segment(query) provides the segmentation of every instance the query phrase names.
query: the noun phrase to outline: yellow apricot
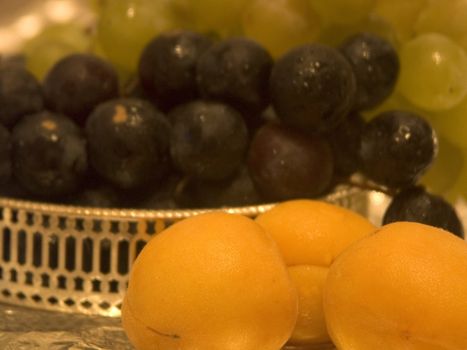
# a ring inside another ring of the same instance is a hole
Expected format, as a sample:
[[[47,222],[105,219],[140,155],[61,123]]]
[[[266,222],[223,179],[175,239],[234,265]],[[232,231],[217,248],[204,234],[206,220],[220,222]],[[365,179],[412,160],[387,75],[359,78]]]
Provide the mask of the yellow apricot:
[[[373,232],[377,228],[364,217],[348,209],[324,202],[312,200],[292,200],[278,205],[267,212],[259,216],[256,220],[276,241],[288,266],[303,265],[329,266],[336,257],[353,242]]]
[[[324,308],[327,326],[331,337],[338,349],[369,350],[379,349],[398,350],[467,350],[467,242],[443,230],[418,223],[399,222],[384,226],[377,233],[358,242],[339,256],[330,268],[324,289]]]
[[[252,220],[242,216],[218,212],[196,216],[175,224],[153,238],[139,255],[133,267],[123,309],[123,323],[128,336],[138,350],[205,350],[279,350],[289,338],[297,318],[297,295],[277,246],[270,236]]]
[[[269,211],[259,216],[256,220],[274,239],[277,243],[289,268],[289,272],[297,288],[299,296],[299,314],[296,327],[291,337],[289,344],[300,345],[320,345],[330,341],[323,315],[322,300],[322,289],[327,269],[338,255],[354,242],[374,232],[377,228],[362,216],[350,210],[331,204],[320,201],[310,200],[293,200],[279,204]]]
[[[289,343],[298,345],[303,344],[322,344],[329,343],[330,339],[327,332],[322,304],[322,294],[323,288],[327,275],[328,268],[309,265],[290,266],[288,269],[291,278],[297,288],[299,299],[299,314],[294,331]]]

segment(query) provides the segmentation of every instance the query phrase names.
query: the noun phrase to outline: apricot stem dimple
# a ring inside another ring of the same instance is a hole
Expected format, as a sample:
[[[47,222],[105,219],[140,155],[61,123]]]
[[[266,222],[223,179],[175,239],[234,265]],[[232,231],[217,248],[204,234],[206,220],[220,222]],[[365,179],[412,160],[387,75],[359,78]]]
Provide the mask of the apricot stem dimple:
[[[152,332],[156,333],[157,335],[174,339],[181,339],[181,336],[177,334],[169,334],[161,332],[153,328],[147,326],[147,329]]]

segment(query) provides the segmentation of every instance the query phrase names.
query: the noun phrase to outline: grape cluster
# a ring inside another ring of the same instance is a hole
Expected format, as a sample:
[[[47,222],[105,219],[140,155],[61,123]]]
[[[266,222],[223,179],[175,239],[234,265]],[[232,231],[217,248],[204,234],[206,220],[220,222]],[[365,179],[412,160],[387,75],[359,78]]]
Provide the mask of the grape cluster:
[[[409,0],[232,0],[221,2],[206,0],[191,1],[187,0],[123,0],[115,1],[93,0],[92,13],[95,22],[79,17],[74,21],[46,26],[39,35],[27,41],[24,51],[28,58],[27,65],[36,76],[42,78],[57,60],[75,52],[91,52],[111,62],[117,70],[120,78],[125,80],[138,69],[141,53],[152,38],[169,30],[180,28],[208,34],[210,39],[243,36],[257,41],[276,59],[297,46],[314,42],[341,48],[348,57],[350,64],[362,74],[356,83],[360,88],[356,103],[365,109],[361,113],[367,121],[383,111],[394,109],[405,110],[421,114],[431,122],[440,140],[440,151],[434,164],[420,181],[431,190],[442,194],[452,202],[467,195],[467,144],[465,134],[467,103],[467,32],[465,22],[467,7],[465,0]],[[366,64],[364,59],[358,65],[352,56],[367,53],[365,45],[378,45],[379,38],[360,40],[354,34],[362,32],[372,33],[389,41],[398,52],[400,60],[398,67],[393,55],[383,55],[379,68]],[[395,89],[389,90],[381,86],[372,101],[365,94],[364,86],[373,91],[372,79],[390,79],[395,75],[384,73],[399,68],[400,72]],[[162,100],[178,105],[177,94],[170,94],[176,100],[171,102],[167,96]],[[253,117],[247,123],[254,126],[258,121]],[[164,67],[164,57],[155,66]],[[158,82],[164,85],[164,78],[158,75]],[[196,50],[196,45],[205,45],[197,42],[191,49]],[[164,44],[171,45],[168,37]],[[172,74],[177,74],[177,69],[173,68]],[[158,92],[154,90],[149,95]]]
[[[402,219],[442,224],[430,217],[446,215],[452,223],[457,217],[451,206],[416,185],[435,159],[439,143],[434,130],[421,115],[405,110],[384,110],[367,123],[361,114],[382,104],[395,89],[400,67],[397,51],[387,40],[368,32],[347,37],[338,47],[312,43],[293,48],[276,60],[260,43],[244,37],[232,37],[221,40],[187,30],[165,32],[150,40],[142,52],[132,88],[119,92],[119,75],[110,63],[92,54],[71,54],[61,59],[49,70],[41,84],[21,66],[0,70],[0,102],[8,106],[0,116],[2,127],[0,135],[0,178],[8,188],[19,188],[19,197],[86,205],[147,207],[161,209],[233,206],[324,195],[341,183],[351,183],[357,172],[396,196],[384,220]],[[461,225],[453,224],[446,228],[459,235],[463,234]],[[407,216],[407,203],[417,203],[417,210]],[[417,196],[403,195],[417,188]]]

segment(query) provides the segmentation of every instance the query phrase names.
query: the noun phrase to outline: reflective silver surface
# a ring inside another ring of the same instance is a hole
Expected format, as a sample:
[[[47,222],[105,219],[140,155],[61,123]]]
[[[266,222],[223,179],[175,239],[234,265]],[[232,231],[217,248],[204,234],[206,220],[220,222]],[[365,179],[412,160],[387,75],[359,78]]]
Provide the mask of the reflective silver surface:
[[[68,314],[36,310],[3,304],[0,304],[0,349],[5,350],[122,350],[134,350],[128,341],[118,319],[102,317],[95,317],[73,314]]]

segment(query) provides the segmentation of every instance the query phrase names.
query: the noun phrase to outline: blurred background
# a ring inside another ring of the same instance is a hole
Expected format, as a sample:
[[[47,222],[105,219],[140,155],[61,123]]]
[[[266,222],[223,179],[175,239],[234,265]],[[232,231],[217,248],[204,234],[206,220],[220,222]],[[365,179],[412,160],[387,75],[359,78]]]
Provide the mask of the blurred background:
[[[40,35],[45,31],[52,26],[73,22],[73,23],[85,26],[86,22],[91,24],[93,16],[90,10],[90,2],[84,0],[80,1],[62,0],[14,0],[16,1],[0,0],[0,51],[2,55],[15,53],[19,52],[28,41]]]

